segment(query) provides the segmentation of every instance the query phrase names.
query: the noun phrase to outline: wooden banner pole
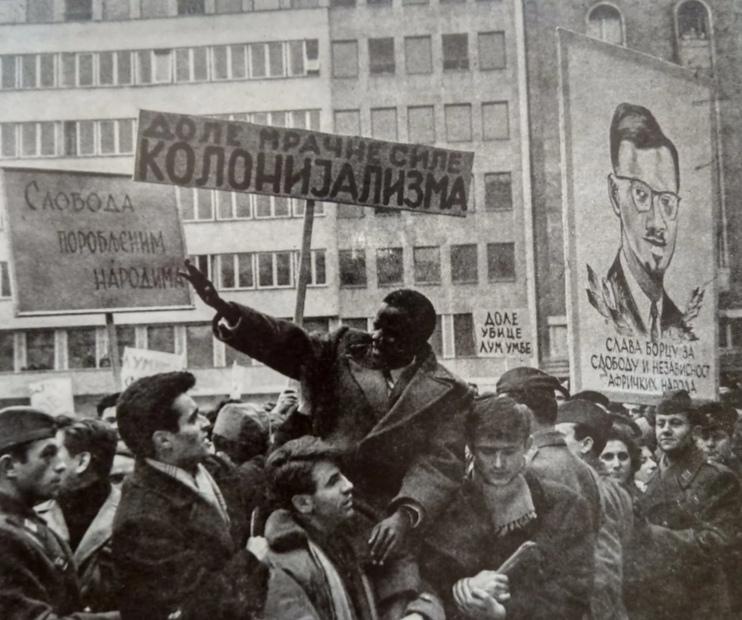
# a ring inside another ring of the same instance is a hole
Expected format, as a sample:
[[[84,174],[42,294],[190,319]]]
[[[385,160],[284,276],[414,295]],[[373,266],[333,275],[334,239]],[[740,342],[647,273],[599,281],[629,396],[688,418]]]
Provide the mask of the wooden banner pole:
[[[299,264],[299,274],[297,284],[297,293],[295,310],[294,315],[294,323],[300,326],[303,324],[307,286],[311,272],[311,240],[313,227],[315,200],[307,200],[305,210],[303,229],[302,243]]]
[[[106,329],[108,338],[108,350],[114,381],[114,387],[113,392],[118,392],[121,388],[121,370],[119,349],[114,321],[113,312],[105,312]]]

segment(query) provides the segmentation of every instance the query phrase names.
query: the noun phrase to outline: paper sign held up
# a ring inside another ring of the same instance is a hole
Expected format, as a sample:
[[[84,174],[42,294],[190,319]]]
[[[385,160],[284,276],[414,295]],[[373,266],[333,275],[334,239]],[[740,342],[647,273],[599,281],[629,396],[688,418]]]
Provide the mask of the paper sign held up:
[[[122,362],[121,374],[122,388],[124,389],[140,378],[154,374],[166,372],[184,370],[186,366],[184,355],[125,347]]]
[[[29,384],[30,398],[30,405],[54,416],[61,416],[59,415],[71,416],[75,415],[72,381],[69,377],[61,377],[32,383]]]

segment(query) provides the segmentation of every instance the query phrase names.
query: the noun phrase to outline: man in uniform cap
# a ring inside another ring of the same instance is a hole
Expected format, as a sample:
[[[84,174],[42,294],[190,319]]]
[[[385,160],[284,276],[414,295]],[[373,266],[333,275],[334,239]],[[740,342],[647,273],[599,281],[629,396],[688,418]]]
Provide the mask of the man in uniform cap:
[[[506,394],[516,401],[529,407],[533,415],[532,426],[532,448],[529,452],[529,470],[541,478],[565,485],[586,499],[589,503],[593,531],[597,532],[601,519],[600,496],[598,487],[588,466],[570,452],[565,442],[564,436],[553,428],[557,417],[557,406],[556,393],[561,393],[568,397],[568,393],[556,378],[535,368],[527,367],[518,367],[507,371],[497,381],[496,390],[498,394]]]
[[[613,422],[611,416],[600,406],[588,400],[577,399],[564,402],[559,408],[556,427],[564,435],[567,446],[588,465],[600,492],[601,510],[601,524],[596,538],[594,587],[591,602],[591,615],[594,620],[623,620],[628,618],[623,598],[623,559],[632,533],[633,523],[632,500],[628,492],[617,483],[604,474],[600,456],[605,446]]]
[[[646,493],[637,500],[636,511],[639,516],[627,568],[628,583],[627,598],[634,608],[632,618],[661,620],[681,617],[691,619],[726,617],[729,610],[728,590],[721,560],[739,543],[739,518],[742,502],[739,483],[735,475],[723,465],[707,461],[702,451],[695,445],[694,437],[699,435],[698,414],[687,391],[666,392],[657,408],[655,423],[656,436],[662,453],[658,469],[648,483]]]
[[[699,432],[696,438],[696,444],[706,455],[707,460],[718,462],[730,468],[738,477],[742,477],[742,463],[733,451],[733,438],[738,416],[736,411],[733,407],[717,401],[713,401],[702,404],[697,408],[696,415],[699,427]]]
[[[0,410],[0,616],[5,620],[40,618],[48,620],[118,619],[118,612],[82,613],[79,584],[71,551],[65,542],[60,538],[34,513],[33,505],[56,496],[65,468],[57,438],[58,424],[54,418],[36,408],[15,406]]]

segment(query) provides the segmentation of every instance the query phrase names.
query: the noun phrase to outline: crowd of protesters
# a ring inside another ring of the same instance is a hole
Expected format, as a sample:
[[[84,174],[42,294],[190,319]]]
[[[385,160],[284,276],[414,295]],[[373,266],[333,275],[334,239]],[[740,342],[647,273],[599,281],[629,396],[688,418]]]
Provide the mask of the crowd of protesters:
[[[328,334],[310,334],[292,323],[222,299],[200,271],[189,265],[186,275],[200,297],[215,310],[215,337],[299,383],[264,407],[228,400],[204,413],[190,395],[196,378],[187,371],[151,375],[100,401],[97,418],[55,418],[29,406],[0,409],[0,619],[304,620],[582,619],[742,619],[742,510],[737,411],[722,402],[698,402],[682,391],[665,393],[651,408],[617,404],[596,392],[569,393],[559,380],[535,368],[514,368],[497,378],[495,393],[481,393],[439,364],[428,342],[435,328],[436,312],[427,297],[413,290],[396,290],[385,297],[370,334],[344,327]]]

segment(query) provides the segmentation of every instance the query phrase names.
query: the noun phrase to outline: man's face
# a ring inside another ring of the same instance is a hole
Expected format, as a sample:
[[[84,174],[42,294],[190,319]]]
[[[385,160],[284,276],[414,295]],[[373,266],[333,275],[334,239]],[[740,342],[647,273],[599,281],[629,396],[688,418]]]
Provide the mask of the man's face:
[[[54,497],[58,494],[65,469],[65,465],[60,454],[59,445],[55,436],[51,438],[38,440],[31,444],[27,451],[27,457],[25,463],[16,461],[14,469],[17,489],[23,498],[32,505]]]
[[[65,432],[63,428],[57,431],[56,440],[59,447],[59,457],[65,466],[65,470],[61,477],[60,490],[60,494],[79,488],[79,477],[83,452],[73,456],[64,444],[64,440]]]
[[[575,436],[575,424],[567,422],[555,424],[555,429],[563,435],[566,445],[573,454],[581,458],[590,451],[592,443],[588,443],[588,438],[583,438],[582,440],[578,440]]]
[[[635,479],[645,483],[647,483],[657,468],[657,464],[654,453],[646,446],[642,446],[641,451],[641,459],[640,457],[641,464],[639,469],[635,475]]]
[[[407,312],[384,303],[379,310],[374,321],[372,336],[372,355],[375,366],[379,368],[398,368],[406,365],[412,361],[418,344],[411,338],[415,331],[413,322]]]
[[[525,462],[525,455],[529,446],[530,441],[514,441],[502,439],[493,439],[483,436],[475,441],[473,449],[475,468],[478,474],[482,476],[487,483],[497,486],[503,486],[509,483],[523,469]]]
[[[662,275],[669,265],[674,252],[677,233],[677,216],[673,220],[670,214],[673,210],[666,205],[667,196],[658,196],[649,191],[678,193],[678,186],[672,154],[667,147],[639,149],[631,142],[624,140],[619,147],[618,165],[609,181],[609,189],[614,210],[621,220],[622,236],[622,246],[625,252],[630,253],[649,274]],[[627,179],[634,179],[645,184],[633,182]]]
[[[172,408],[179,415],[178,424],[179,430],[175,433],[170,433],[171,443],[172,448],[170,461],[179,467],[188,468],[193,467],[208,456],[210,447],[207,434],[209,423],[206,417],[200,413],[195,401],[188,394],[180,394],[173,403]]]
[[[722,429],[718,428],[702,429],[695,437],[697,447],[703,451],[707,459],[713,461],[724,464],[732,455],[732,439],[729,433]]]
[[[684,449],[691,444],[693,440],[692,431],[693,430],[686,413],[675,413],[666,415],[657,414],[655,422],[655,431],[658,444],[662,451],[668,453]]]
[[[627,446],[621,440],[608,440],[600,456],[602,462],[606,473],[612,478],[621,484],[625,484],[630,478],[632,471],[631,460]]]
[[[320,461],[315,464],[311,473],[315,484],[315,491],[311,496],[313,510],[312,515],[316,520],[326,531],[330,531],[354,515],[353,501],[353,485],[332,461]]]

